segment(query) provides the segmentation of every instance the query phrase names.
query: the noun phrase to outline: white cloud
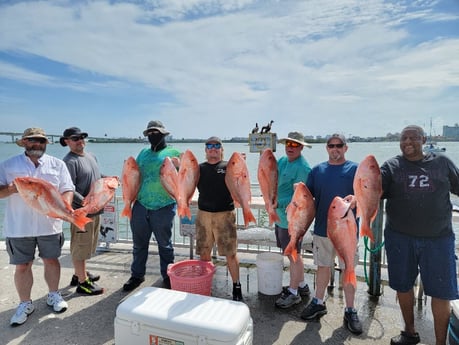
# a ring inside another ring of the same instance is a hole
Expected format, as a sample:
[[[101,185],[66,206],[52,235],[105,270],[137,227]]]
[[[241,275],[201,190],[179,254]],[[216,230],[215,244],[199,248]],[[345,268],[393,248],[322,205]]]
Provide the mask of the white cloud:
[[[445,121],[452,118],[459,101],[450,96],[446,102],[444,98],[459,86],[458,33],[450,33],[450,37],[422,37],[422,23],[446,23],[459,20],[455,15],[435,11],[436,1],[403,2],[342,0],[270,1],[153,0],[142,2],[112,2],[32,1],[0,6],[0,77],[40,88],[64,88],[94,96],[112,94],[117,100],[124,99],[141,124],[154,116],[163,117],[180,137],[206,137],[209,131],[221,131],[222,137],[243,136],[257,122],[276,121],[273,127],[284,133],[291,131],[292,125],[308,127],[305,133],[325,135],[336,126],[344,126],[357,135],[380,135],[401,128],[401,116],[393,113],[400,111],[411,121],[427,118],[435,107],[442,108]],[[111,116],[121,110],[106,103],[106,113],[97,107],[99,117]],[[376,126],[370,115],[394,117]],[[135,98],[133,88],[145,96],[140,100]],[[358,125],[342,120],[343,112]],[[41,64],[34,64],[35,56],[41,60]],[[110,125],[117,129],[117,122]],[[122,125],[117,130],[127,129]]]

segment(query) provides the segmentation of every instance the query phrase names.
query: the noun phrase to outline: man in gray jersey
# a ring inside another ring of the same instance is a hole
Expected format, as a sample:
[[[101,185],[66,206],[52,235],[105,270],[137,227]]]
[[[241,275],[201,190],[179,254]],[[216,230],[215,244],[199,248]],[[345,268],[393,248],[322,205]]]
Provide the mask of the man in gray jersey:
[[[400,140],[400,149],[402,154],[387,160],[381,167],[383,195],[386,200],[385,243],[390,287],[396,291],[405,325],[401,333],[391,339],[391,345],[412,345],[420,342],[420,335],[415,331],[414,316],[414,294],[413,287],[419,273],[423,285],[425,294],[431,297],[431,306],[434,322],[436,345],[445,345],[451,308],[450,300],[459,299],[456,273],[455,240],[452,224],[452,209],[450,193],[459,194],[459,168],[445,155],[433,153],[423,153],[422,148],[427,139],[422,127],[411,125],[402,130]]]
[[[75,191],[72,206],[75,209],[82,207],[82,202],[84,198],[90,191],[92,183],[101,178],[101,175],[97,161],[94,155],[85,151],[85,138],[89,135],[76,127],[72,127],[65,130],[60,140],[61,146],[68,146],[70,151],[63,159],[66,164],[75,187]],[[96,250],[100,225],[100,214],[103,210],[98,213],[87,215],[94,220],[85,226],[85,232],[81,232],[75,225],[71,224],[71,235],[70,248],[74,270],[74,274],[71,281],[71,286],[77,286],[76,292],[89,295],[98,295],[103,293],[103,288],[97,285],[95,281],[99,280],[100,276],[92,274],[86,270],[86,260],[90,259]]]

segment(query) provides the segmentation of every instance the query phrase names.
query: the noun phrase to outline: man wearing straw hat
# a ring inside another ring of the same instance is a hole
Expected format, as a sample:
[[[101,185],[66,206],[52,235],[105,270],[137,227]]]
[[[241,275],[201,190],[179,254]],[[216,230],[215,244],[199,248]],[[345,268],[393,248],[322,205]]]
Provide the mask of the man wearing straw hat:
[[[278,203],[276,211],[281,221],[275,224],[275,232],[278,247],[284,252],[290,240],[291,236],[289,235],[286,209],[292,198],[294,193],[294,184],[298,182],[306,182],[311,169],[308,162],[302,155],[303,147],[307,147],[311,148],[311,145],[305,142],[303,134],[299,132],[290,132],[287,137],[279,140],[279,143],[285,144],[285,156],[281,157],[278,162]],[[299,254],[296,262],[291,255],[288,255],[290,266],[290,283],[283,291],[280,297],[276,300],[275,305],[280,308],[287,309],[302,302],[302,296],[309,296],[310,292],[308,285],[305,281],[304,264],[301,254],[302,239],[299,239],[296,249]]]

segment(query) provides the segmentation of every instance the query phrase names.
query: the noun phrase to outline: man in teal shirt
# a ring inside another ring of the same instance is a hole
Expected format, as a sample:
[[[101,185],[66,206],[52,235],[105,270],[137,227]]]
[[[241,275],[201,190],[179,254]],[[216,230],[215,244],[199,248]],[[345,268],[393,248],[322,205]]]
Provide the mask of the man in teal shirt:
[[[154,234],[158,247],[160,259],[160,268],[164,287],[170,288],[170,280],[167,274],[167,266],[174,262],[174,250],[172,240],[172,231],[173,223],[176,212],[176,202],[163,187],[160,180],[160,169],[165,157],[180,157],[180,151],[166,144],[166,137],[169,133],[160,121],[150,121],[143,134],[148,137],[151,146],[142,150],[136,158],[141,177],[141,184],[137,199],[133,206],[130,224],[133,237],[133,260],[131,266],[131,277],[123,286],[123,291],[131,291],[139,286],[145,279],[146,265],[151,235]]]
[[[290,132],[287,138],[281,139],[278,142],[285,144],[285,156],[281,157],[278,162],[278,205],[276,210],[281,222],[275,224],[275,230],[277,245],[284,251],[290,241],[290,236],[288,232],[288,225],[286,209],[292,198],[294,193],[294,184],[298,182],[302,182],[306,183],[308,175],[311,169],[307,161],[302,155],[303,147],[311,147],[311,145],[305,142],[303,134],[299,132]],[[304,263],[301,255],[299,255],[296,263],[289,254],[290,268],[290,285],[284,289],[280,297],[275,303],[278,308],[289,308],[302,302],[301,296],[306,296],[310,294],[309,288],[305,281],[304,268]],[[297,251],[301,254],[302,238],[297,242]]]

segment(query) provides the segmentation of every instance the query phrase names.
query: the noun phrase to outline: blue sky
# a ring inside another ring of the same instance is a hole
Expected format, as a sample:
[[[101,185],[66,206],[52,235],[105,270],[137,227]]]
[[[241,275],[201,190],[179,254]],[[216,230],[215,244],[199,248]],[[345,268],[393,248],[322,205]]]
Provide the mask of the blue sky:
[[[247,135],[257,122],[261,126],[274,119],[272,130],[281,137],[293,130],[302,131],[305,135],[322,136],[336,132],[365,137],[398,132],[406,125],[414,123],[427,127],[432,118],[434,134],[441,134],[442,125],[452,126],[459,121],[459,1],[409,0],[405,1],[359,0],[232,0],[32,1],[6,1],[0,2],[0,118],[2,131],[22,132],[27,127],[38,126],[53,134],[59,134],[68,126],[78,126],[92,136],[139,137],[149,120],[160,119],[175,138],[203,138],[213,135],[228,138]]]

